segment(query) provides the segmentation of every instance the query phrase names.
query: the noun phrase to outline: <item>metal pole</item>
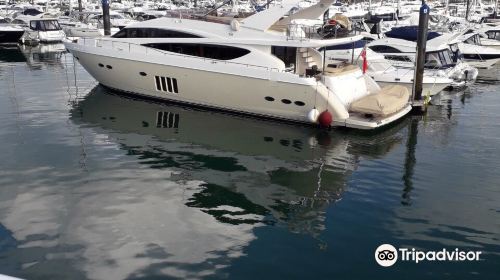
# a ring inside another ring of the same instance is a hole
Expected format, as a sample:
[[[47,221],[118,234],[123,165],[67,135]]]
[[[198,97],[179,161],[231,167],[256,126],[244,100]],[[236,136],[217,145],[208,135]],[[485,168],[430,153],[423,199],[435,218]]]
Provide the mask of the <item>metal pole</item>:
[[[104,35],[111,35],[110,29],[111,29],[110,19],[109,8],[109,0],[102,0],[103,19],[104,29]]]
[[[466,7],[466,11],[465,20],[468,21],[470,10],[470,0],[467,0]]]
[[[352,51],[351,64],[354,64],[354,54],[355,46],[355,42],[353,42],[352,45]]]
[[[323,49],[323,64],[322,71],[322,75],[325,75],[326,61],[326,46],[324,46]]]
[[[400,0],[397,0],[397,4],[396,15],[396,20],[399,20],[401,6],[400,4]]]
[[[422,93],[423,89],[422,87],[424,68],[426,54],[426,46],[428,31],[428,24],[430,9],[427,5],[424,0],[422,0],[422,6],[420,7],[419,18],[418,36],[417,40],[416,59],[416,63],[414,80],[413,95],[413,100],[422,100]]]
[[[80,13],[79,18],[80,19],[78,20],[83,21],[83,15],[82,13],[83,9],[82,4],[82,0],[78,0],[78,5],[79,15]]]
[[[496,19],[497,17],[498,2],[498,0],[496,0],[495,3],[494,11],[493,14],[493,18]]]

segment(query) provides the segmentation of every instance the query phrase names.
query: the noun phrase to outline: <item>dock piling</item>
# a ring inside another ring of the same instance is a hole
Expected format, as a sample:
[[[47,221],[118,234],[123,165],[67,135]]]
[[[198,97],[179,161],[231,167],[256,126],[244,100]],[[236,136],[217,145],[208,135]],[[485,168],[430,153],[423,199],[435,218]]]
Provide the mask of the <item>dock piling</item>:
[[[111,35],[110,17],[109,10],[109,0],[102,0],[103,19],[104,31],[104,35],[107,36]]]
[[[413,92],[413,102],[418,105],[422,104],[422,94],[423,88],[422,86],[424,70],[426,47],[427,38],[428,32],[428,26],[430,7],[424,2],[426,1],[422,0],[422,5],[420,9],[419,16],[419,22],[416,52],[416,62],[414,79]]]

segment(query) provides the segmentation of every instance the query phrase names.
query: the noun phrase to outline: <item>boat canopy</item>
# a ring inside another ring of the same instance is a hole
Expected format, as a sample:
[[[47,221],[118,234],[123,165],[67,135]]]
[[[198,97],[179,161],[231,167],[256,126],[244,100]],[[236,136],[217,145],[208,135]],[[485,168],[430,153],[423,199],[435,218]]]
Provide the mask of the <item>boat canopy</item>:
[[[390,38],[394,38],[401,39],[409,41],[416,42],[418,37],[418,26],[406,26],[402,27],[396,27],[389,31],[385,33],[386,36]],[[429,31],[427,36],[427,40],[430,40],[435,38],[441,36],[438,32]]]

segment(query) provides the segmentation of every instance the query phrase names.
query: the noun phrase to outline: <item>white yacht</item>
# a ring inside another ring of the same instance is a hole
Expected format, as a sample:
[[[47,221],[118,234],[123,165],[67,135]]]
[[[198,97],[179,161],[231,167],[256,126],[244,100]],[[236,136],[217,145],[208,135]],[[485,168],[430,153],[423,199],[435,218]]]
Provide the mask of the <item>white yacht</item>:
[[[353,63],[363,67],[364,59],[366,59],[366,73],[372,77],[380,86],[387,86],[397,84],[405,86],[411,93],[413,89],[414,68],[399,68],[395,67],[381,54],[375,52],[368,48],[364,49],[366,41],[358,41],[358,42],[326,47],[326,49],[320,49],[320,52],[325,51],[327,64],[340,65],[347,63]],[[438,71],[424,71],[423,84],[423,94],[431,96],[435,95],[451,85],[454,82],[443,73]],[[365,51],[363,60],[363,49]]]
[[[58,19],[60,25],[68,38],[81,37],[98,37],[103,36],[98,28],[96,24],[87,23],[81,22],[71,17],[67,16],[62,16]]]
[[[115,11],[110,11],[110,16],[109,14],[111,27],[121,29],[126,26],[135,22],[137,22],[136,21],[126,17],[122,14]],[[102,25],[103,23],[103,15],[101,14],[96,14],[90,17],[89,18],[89,22],[92,23],[97,23],[98,25]]]
[[[432,42],[432,39],[439,35],[430,32],[426,48],[425,71],[429,73],[434,72],[440,75],[444,74],[449,78],[453,80],[452,87],[457,88],[463,87],[475,81],[478,75],[478,70],[457,58],[452,52],[449,45],[445,43]],[[413,69],[415,67],[416,45],[416,32],[408,32],[409,29],[414,28],[403,27],[399,28],[393,28],[394,33],[389,32],[385,33],[386,37],[372,41],[367,46],[376,52],[383,54],[385,58],[389,60],[395,66],[399,68],[409,68]],[[408,37],[402,36],[398,38],[388,36],[395,36],[400,34],[394,34],[403,30]]]
[[[338,39],[319,40],[296,36],[301,32],[283,32],[270,30],[271,26],[278,21],[296,5],[297,1],[283,1],[282,3],[240,21],[234,20],[229,25],[225,24],[174,18],[161,18],[129,25],[110,38],[90,38],[65,43],[66,47],[92,76],[107,87],[152,98],[169,100],[177,102],[264,117],[304,123],[319,123],[323,126],[343,126],[364,129],[374,129],[392,122],[402,117],[411,110],[408,90],[400,85],[381,89],[368,75],[364,75],[359,68],[338,70],[323,66],[323,56],[316,49],[325,46],[345,43],[359,40],[360,36]],[[332,0],[322,0],[326,3]]]
[[[46,43],[53,43],[62,42],[66,37],[65,33],[60,26],[57,19],[51,18],[31,18],[28,23],[28,27],[23,36],[19,39],[23,43],[31,44]]]
[[[481,38],[480,40],[482,45],[488,47],[492,47],[498,49],[500,49],[500,25],[492,26],[488,25],[484,25],[486,26],[479,27],[473,30],[479,34]]]
[[[455,41],[458,45],[459,50],[463,57],[464,61],[477,68],[479,72],[479,76],[481,79],[496,80],[500,79],[500,49],[483,45],[483,39],[481,39],[478,33],[472,32],[457,37]]]

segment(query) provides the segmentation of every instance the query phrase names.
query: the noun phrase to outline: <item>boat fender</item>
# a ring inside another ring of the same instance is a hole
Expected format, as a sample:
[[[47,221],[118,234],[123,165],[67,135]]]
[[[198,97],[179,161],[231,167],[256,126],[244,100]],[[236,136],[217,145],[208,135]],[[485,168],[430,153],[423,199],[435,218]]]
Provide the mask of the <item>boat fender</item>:
[[[239,31],[240,27],[240,24],[238,20],[234,19],[232,21],[231,19],[230,25],[232,30],[235,31]]]
[[[310,112],[309,110],[308,116],[307,114],[308,120],[312,123],[316,123],[318,119],[319,113],[319,111],[315,108],[313,108]]]
[[[318,118],[319,125],[322,127],[330,127],[333,120],[333,117],[331,113],[326,110],[322,112],[321,113]]]

